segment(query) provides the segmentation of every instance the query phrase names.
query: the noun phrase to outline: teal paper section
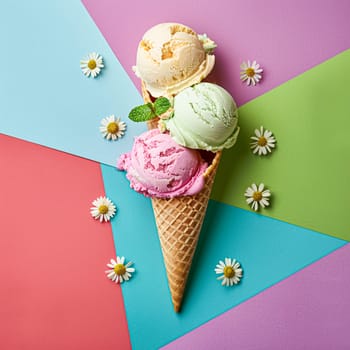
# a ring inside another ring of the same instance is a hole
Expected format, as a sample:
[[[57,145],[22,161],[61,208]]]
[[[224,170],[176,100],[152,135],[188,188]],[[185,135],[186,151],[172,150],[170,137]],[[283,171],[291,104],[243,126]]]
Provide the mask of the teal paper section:
[[[321,234],[251,212],[211,200],[209,206],[188,282],[182,310],[180,314],[176,314],[173,310],[150,200],[130,189],[124,173],[109,166],[101,165],[106,193],[118,206],[118,214],[112,221],[112,226],[117,254],[125,256],[134,262],[137,271],[131,281],[122,285],[125,306],[133,349],[157,349],[226,311],[347,243],[342,240]],[[214,269],[217,262],[226,257],[234,257],[240,261],[244,270],[244,277],[239,285],[232,288],[222,287],[215,274]]]
[[[129,122],[127,116],[132,107],[143,102],[138,92],[80,1],[63,0],[57,1],[37,1],[6,1],[1,3],[0,18],[0,51],[3,62],[0,83],[0,132],[12,136],[104,163],[114,165],[119,155],[131,149],[133,137],[145,130],[145,125]],[[99,131],[100,119],[112,114],[121,117],[127,124],[127,135],[121,140],[114,142],[105,141]],[[80,60],[94,50],[104,57],[105,68],[97,79],[85,78],[80,68]]]

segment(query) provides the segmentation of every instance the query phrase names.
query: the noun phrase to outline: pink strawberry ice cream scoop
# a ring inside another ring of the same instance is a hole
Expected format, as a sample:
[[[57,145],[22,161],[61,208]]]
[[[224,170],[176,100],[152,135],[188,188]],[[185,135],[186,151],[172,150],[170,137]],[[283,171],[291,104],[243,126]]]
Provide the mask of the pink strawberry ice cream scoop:
[[[161,198],[171,198],[179,196],[193,195],[201,191],[204,185],[204,173],[207,167],[207,163],[202,158],[198,151],[179,146],[167,133],[162,133],[157,129],[153,129],[142,134],[135,139],[131,152],[121,155],[117,163],[118,170],[125,170],[130,183],[130,187],[146,196]]]

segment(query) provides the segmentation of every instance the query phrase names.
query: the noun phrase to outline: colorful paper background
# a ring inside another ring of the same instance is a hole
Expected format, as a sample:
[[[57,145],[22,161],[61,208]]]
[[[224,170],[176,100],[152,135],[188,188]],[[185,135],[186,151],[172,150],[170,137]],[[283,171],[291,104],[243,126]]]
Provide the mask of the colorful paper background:
[[[303,349],[348,349],[350,345],[346,321],[350,311],[350,303],[348,297],[349,289],[348,268],[350,260],[350,244],[342,248],[282,282],[274,287],[263,292],[246,302],[216,318],[194,331],[163,348],[168,350],[175,349],[232,349],[233,345],[240,349],[253,349],[266,350],[283,348],[288,350]]]
[[[20,3],[10,2],[3,6],[0,12],[0,28],[3,40],[0,51],[4,58],[9,55],[10,65],[3,71],[0,87],[0,93],[3,97],[0,104],[1,132],[8,135],[13,136],[86,158],[113,165],[120,154],[129,150],[132,144],[132,137],[120,140],[117,146],[111,142],[107,142],[100,136],[99,127],[102,118],[114,114],[125,121],[130,135],[141,133],[145,129],[144,125],[128,122],[127,117],[129,110],[137,103],[141,103],[141,97],[82,5],[79,1],[36,1]],[[94,50],[103,54],[106,67],[97,79],[88,79],[83,75],[79,66],[81,60]]]
[[[350,39],[348,15],[350,7],[347,1],[231,1],[193,3],[180,0],[175,3],[98,0],[47,2],[37,0],[29,3],[5,2],[0,12],[1,52],[9,63],[3,71],[0,86],[0,133],[11,136],[0,135],[0,193],[2,197],[0,236],[2,285],[0,323],[2,348],[97,348],[103,343],[106,348],[154,349],[169,344],[169,349],[222,348],[261,349],[288,348],[346,349],[349,345],[343,325],[349,323],[348,244],[349,240],[347,210],[350,141],[347,136],[350,92],[347,86]],[[117,157],[131,147],[134,136],[145,130],[145,126],[127,122],[127,112],[140,101],[139,83],[132,71],[137,45],[144,31],[154,24],[166,21],[183,22],[199,32],[205,32],[217,42],[216,66],[210,79],[225,87],[234,97],[240,107],[241,133],[237,147],[224,153],[190,276],[182,314],[173,313],[150,201],[130,190],[124,174],[114,168]],[[112,235],[117,253],[133,260],[137,271],[131,282],[118,287],[104,277],[105,264],[115,254]],[[214,265],[226,256],[237,257],[244,269],[244,279],[236,288],[225,289],[215,280]],[[273,194],[272,207],[259,214],[250,212],[241,194],[252,181],[267,183]],[[267,158],[254,157],[249,150],[249,137],[260,124],[272,129],[278,141],[277,150]],[[90,217],[89,208],[93,199],[105,193],[117,204],[118,212],[111,224],[101,225]],[[98,130],[100,120],[111,113],[121,117],[129,124],[125,138],[115,143],[103,140]],[[257,59],[264,67],[264,80],[254,88],[247,87],[239,81],[239,64],[246,59]],[[106,67],[96,80],[85,78],[79,68],[79,60],[93,50],[104,56]],[[80,157],[104,163],[100,165]]]
[[[110,225],[102,225],[91,218],[89,212],[91,202],[96,196],[105,193],[99,164],[2,135],[0,135],[0,158],[1,170],[0,193],[1,230],[0,239],[1,255],[0,274],[1,278],[0,301],[0,349],[99,349],[102,342],[105,349],[130,348],[130,343],[120,287],[106,282],[104,271],[109,260],[115,253]]]
[[[217,1],[203,0],[199,5],[196,1],[179,0],[172,2],[153,0],[143,2],[132,0],[121,2],[110,0],[83,0],[84,4],[132,81],[139,88],[140,84],[130,67],[135,64],[136,48],[145,30],[158,23],[174,21],[187,24],[200,33],[205,32],[218,43],[216,64],[211,79],[230,91],[239,105],[243,104],[306,71],[350,47],[349,26],[348,16],[349,5],[347,0],[299,0],[284,2],[276,0],[221,0]],[[264,83],[252,88],[243,88],[239,78],[239,68],[241,61],[256,59],[265,68]]]
[[[350,110],[348,81],[350,76],[347,66],[350,61],[350,51],[349,49],[292,80],[241,107],[240,112],[241,135],[236,146],[224,153],[224,158],[218,174],[217,182],[213,194],[214,199],[246,209],[245,199],[242,194],[249,184],[256,181],[263,182],[275,193],[271,207],[264,214],[350,241],[348,213],[348,200],[350,193],[347,183],[350,176],[349,162],[343,160],[349,159],[350,142],[346,132],[350,129]],[[260,124],[273,131],[277,140],[277,150],[270,157],[254,157],[249,147],[249,138]]]

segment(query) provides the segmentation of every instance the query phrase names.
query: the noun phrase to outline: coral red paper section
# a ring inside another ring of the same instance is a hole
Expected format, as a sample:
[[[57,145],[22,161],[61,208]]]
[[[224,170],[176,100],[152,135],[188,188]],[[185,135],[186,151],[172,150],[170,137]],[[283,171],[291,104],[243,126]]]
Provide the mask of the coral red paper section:
[[[121,289],[105,277],[106,264],[115,254],[110,223],[100,224],[91,217],[89,211],[93,198],[105,194],[99,164],[2,135],[0,135],[0,274],[1,278],[0,297],[0,348],[14,350],[39,349],[85,349],[129,349],[130,345]]]

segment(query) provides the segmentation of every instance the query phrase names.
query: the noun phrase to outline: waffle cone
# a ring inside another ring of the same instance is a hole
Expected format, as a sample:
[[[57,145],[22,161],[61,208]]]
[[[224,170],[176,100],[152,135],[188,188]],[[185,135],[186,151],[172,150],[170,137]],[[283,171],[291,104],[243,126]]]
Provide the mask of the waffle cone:
[[[194,196],[185,196],[168,199],[152,198],[152,204],[159,237],[169,285],[174,309],[177,313],[180,311],[181,306],[186,284],[205,215],[216,173],[221,157],[221,152],[216,152],[213,156],[212,160],[203,176],[205,177],[205,184],[201,192]],[[151,102],[151,98],[142,83],[142,92],[145,103]],[[156,128],[158,120],[154,119],[148,122],[148,129]]]

